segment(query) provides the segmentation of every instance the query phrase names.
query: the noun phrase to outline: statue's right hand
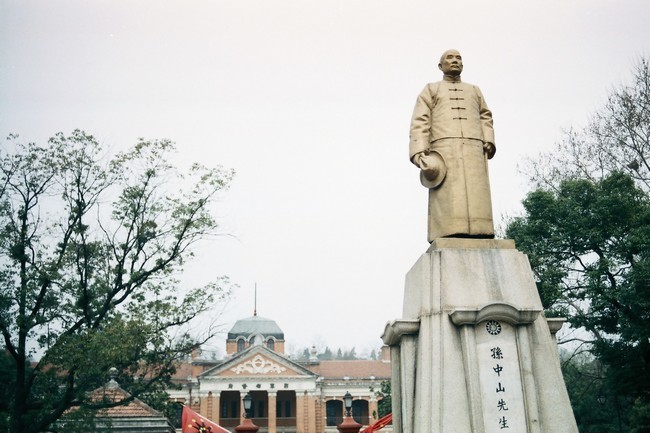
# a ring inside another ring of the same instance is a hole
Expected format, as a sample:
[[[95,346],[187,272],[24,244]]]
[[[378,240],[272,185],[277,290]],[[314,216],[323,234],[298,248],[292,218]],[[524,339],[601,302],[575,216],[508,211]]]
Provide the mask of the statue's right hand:
[[[415,154],[412,159],[412,161],[418,168],[422,168],[421,165],[421,159],[424,154],[424,152],[420,152],[420,153]]]

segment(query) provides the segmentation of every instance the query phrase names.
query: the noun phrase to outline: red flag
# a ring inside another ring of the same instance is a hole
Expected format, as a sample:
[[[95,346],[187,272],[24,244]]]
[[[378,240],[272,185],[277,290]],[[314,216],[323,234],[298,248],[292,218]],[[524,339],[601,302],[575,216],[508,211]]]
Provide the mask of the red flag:
[[[373,433],[392,423],[392,413],[391,413],[381,418],[376,422],[374,424],[367,427],[361,432],[364,433]]]
[[[222,427],[197,413],[186,406],[183,406],[182,417],[182,433],[231,433],[231,432]]]

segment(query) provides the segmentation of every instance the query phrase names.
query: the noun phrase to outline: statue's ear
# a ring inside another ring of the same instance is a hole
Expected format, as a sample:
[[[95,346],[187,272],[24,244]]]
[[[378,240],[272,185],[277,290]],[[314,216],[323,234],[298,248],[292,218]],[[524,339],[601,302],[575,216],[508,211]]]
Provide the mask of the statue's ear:
[[[438,65],[439,70],[443,71],[442,70],[442,65],[440,62]]]

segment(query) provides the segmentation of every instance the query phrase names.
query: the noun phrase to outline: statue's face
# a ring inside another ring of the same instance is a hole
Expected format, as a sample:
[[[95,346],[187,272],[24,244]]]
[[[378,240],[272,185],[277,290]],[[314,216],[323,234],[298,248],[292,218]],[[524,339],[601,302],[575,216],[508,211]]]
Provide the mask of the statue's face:
[[[458,51],[454,50],[447,50],[441,57],[439,65],[439,69],[446,75],[450,75],[455,76],[460,75],[463,69],[462,57]]]

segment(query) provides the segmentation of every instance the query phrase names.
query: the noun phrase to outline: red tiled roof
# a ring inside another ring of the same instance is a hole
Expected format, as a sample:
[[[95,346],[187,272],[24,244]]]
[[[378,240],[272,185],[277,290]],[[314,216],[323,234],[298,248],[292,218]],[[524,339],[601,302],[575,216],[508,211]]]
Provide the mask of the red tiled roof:
[[[104,417],[162,417],[161,413],[155,410],[137,398],[125,405],[121,405],[101,410],[99,416]],[[95,402],[117,402],[130,397],[130,394],[116,385],[111,386],[109,382],[109,386],[99,388],[90,393],[89,398]]]
[[[351,379],[367,379],[373,376],[377,379],[390,379],[391,375],[391,364],[387,362],[376,360],[331,360],[327,361],[322,361],[318,364],[308,365],[304,366],[325,379],[331,379],[347,377]]]
[[[179,363],[176,367],[176,371],[172,377],[174,378],[172,379],[186,381],[188,376],[191,376],[193,372],[192,364],[187,362],[181,362],[183,363]]]

